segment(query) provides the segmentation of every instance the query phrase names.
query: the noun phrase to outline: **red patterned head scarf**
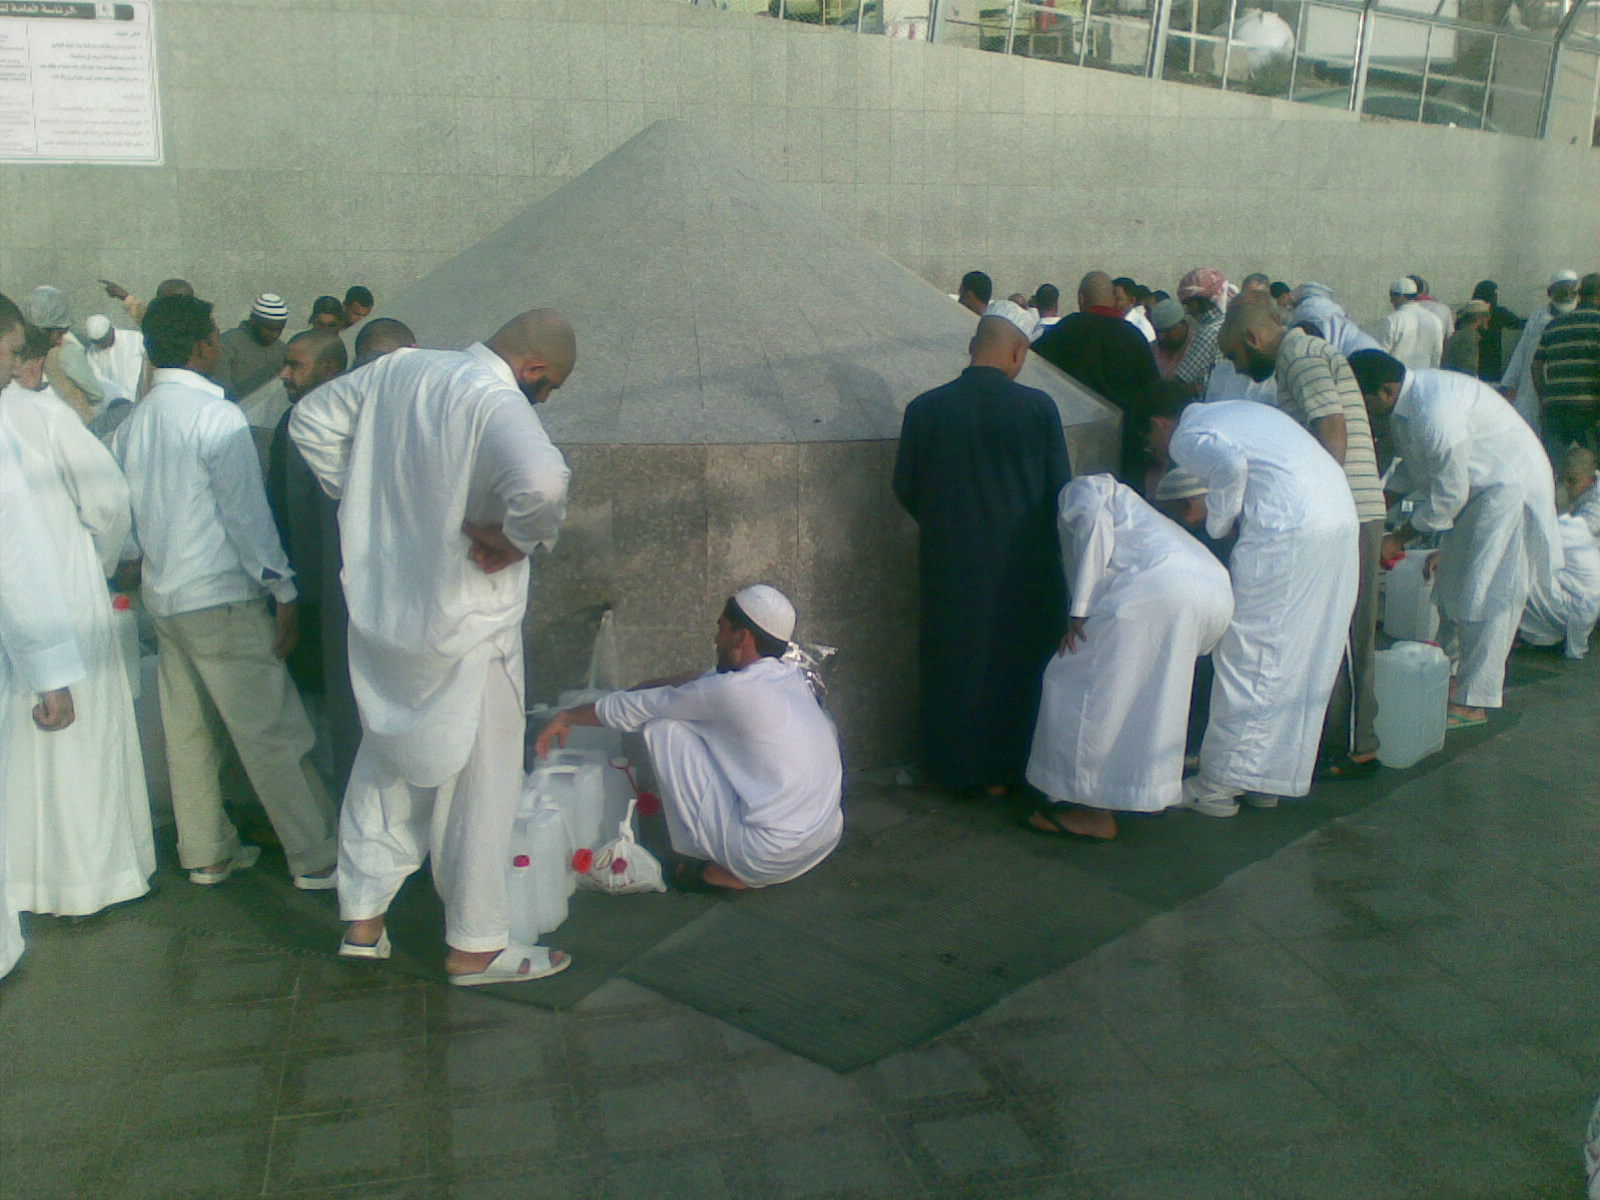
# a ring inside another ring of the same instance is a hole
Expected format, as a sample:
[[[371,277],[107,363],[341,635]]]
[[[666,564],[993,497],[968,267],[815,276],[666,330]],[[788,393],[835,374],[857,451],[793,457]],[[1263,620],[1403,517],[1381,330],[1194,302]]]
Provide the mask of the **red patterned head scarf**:
[[[1221,310],[1238,292],[1222,272],[1214,268],[1196,268],[1184,276],[1179,284],[1177,294],[1180,301],[1202,298],[1209,300]]]

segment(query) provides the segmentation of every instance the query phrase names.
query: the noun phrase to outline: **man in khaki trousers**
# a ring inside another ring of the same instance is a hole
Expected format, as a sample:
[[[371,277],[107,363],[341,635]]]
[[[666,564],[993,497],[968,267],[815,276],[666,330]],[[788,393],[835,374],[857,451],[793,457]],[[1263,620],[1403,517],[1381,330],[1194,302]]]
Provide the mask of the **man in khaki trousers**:
[[[219,778],[226,738],[230,738],[284,849],[295,886],[313,891],[335,887],[334,803],[308,758],[315,737],[283,661],[297,640],[297,593],[269,511],[247,419],[207,376],[218,361],[217,333],[209,304],[190,296],[168,296],[151,302],[142,326],[153,369],[151,390],[117,432],[113,448],[128,478],[142,568],[142,596],[155,624],[160,646],[160,695],[181,861],[195,884],[214,885],[256,862],[260,848],[242,844],[224,810]]]

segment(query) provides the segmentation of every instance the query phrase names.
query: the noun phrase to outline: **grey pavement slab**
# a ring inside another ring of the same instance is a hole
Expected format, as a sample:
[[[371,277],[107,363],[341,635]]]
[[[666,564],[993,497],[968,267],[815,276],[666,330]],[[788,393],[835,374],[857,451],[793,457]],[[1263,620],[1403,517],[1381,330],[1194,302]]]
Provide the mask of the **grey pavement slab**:
[[[629,981],[616,978],[565,1012],[509,1003],[394,972],[379,972],[135,920],[136,904],[81,923],[31,919],[29,955],[0,988],[0,1197],[132,1196],[643,1197],[1099,1198],[1541,1200],[1582,1194],[1578,1142],[1600,1081],[1595,834],[1600,808],[1600,661],[1544,660],[1510,701],[1523,715],[1450,764],[1283,848],[1024,987],[930,1041],[850,1073],[833,1072]]]

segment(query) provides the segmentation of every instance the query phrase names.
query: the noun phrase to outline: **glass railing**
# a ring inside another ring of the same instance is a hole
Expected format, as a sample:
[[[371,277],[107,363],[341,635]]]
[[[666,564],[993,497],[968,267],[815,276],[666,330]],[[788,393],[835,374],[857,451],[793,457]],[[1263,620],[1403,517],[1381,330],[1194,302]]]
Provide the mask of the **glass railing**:
[[[1560,112],[1562,137],[1600,146],[1600,0],[1189,0],[687,0],[712,7],[898,38],[930,41],[1355,111],[1369,117],[1449,125],[1536,137],[1551,133],[1552,112]]]

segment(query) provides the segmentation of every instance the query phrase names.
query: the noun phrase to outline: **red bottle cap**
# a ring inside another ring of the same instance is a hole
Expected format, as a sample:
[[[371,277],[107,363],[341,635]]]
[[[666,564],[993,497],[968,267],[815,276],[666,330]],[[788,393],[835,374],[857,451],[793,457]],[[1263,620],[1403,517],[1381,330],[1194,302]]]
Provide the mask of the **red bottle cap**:
[[[520,854],[514,857],[513,862],[513,866],[521,868],[527,867],[531,865],[531,860],[528,855]]]
[[[125,595],[118,594],[113,597],[112,606],[115,611],[126,611],[131,609],[131,600]]]
[[[612,861],[610,869],[613,875],[623,874],[627,869],[628,865],[627,860],[621,858],[617,858]]]
[[[587,874],[593,865],[593,852],[587,848],[582,848],[574,852],[571,864],[573,871],[579,874]]]

